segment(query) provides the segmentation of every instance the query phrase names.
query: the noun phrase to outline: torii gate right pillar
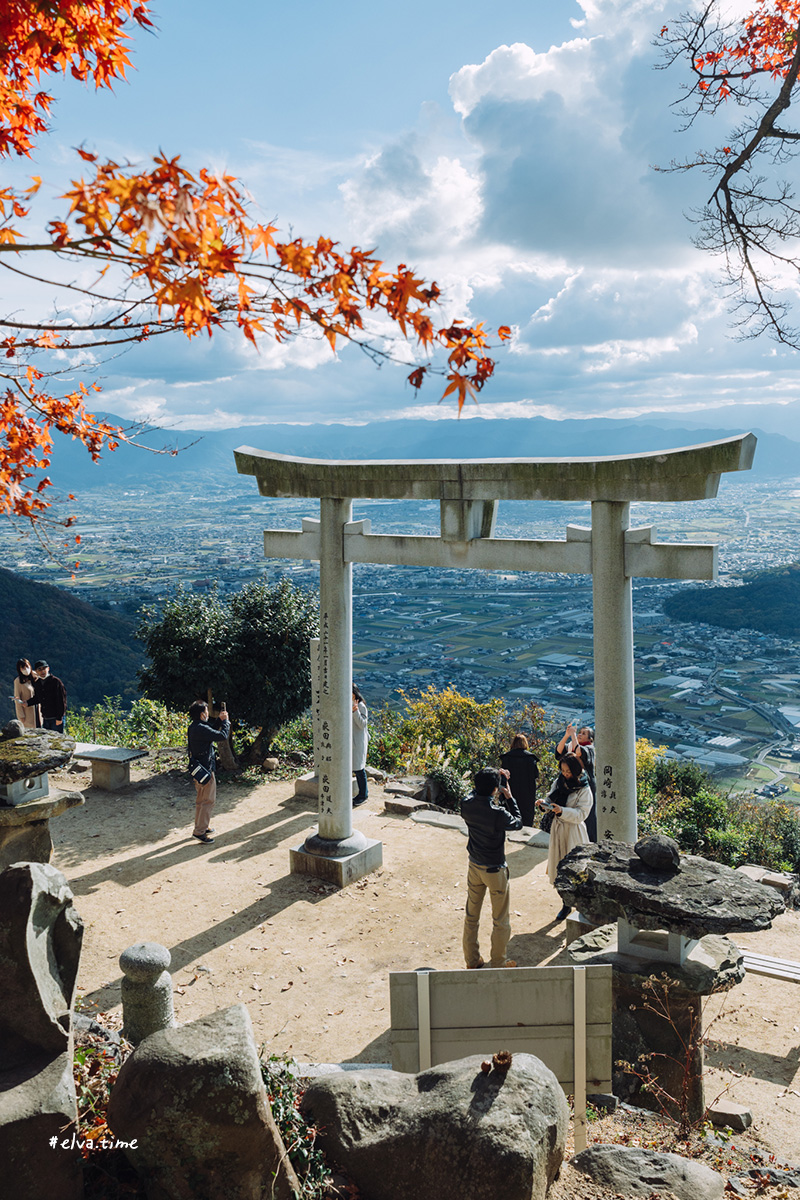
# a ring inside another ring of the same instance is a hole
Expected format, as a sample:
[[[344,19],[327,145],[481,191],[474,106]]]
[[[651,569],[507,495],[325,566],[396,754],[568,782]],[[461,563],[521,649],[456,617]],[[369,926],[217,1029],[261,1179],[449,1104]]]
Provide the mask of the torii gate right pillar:
[[[632,604],[632,579],[626,572],[625,541],[629,526],[630,506],[627,502],[592,501],[591,551],[593,591],[595,710],[597,759],[595,764],[598,838],[609,836],[631,844],[637,840],[637,809],[635,743],[635,711]]]

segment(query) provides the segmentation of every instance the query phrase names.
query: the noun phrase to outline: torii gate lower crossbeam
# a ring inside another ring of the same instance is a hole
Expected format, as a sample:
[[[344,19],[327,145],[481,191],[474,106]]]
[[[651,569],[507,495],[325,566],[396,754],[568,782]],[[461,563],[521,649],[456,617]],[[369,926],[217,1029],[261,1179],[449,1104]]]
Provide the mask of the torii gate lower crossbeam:
[[[651,528],[629,528],[630,501],[699,500],[716,495],[721,472],[750,469],[757,440],[751,434],[679,450],[611,459],[380,462],[332,462],[294,458],[243,447],[235,452],[238,472],[256,475],[262,495],[320,498],[320,521],[303,519],[301,532],[267,531],[264,535],[265,556],[320,561],[320,712],[319,827],[292,856],[292,869],[325,875],[344,885],[381,864],[380,843],[369,842],[352,827],[351,691],[352,681],[352,562],[592,574],[593,588],[597,800],[599,833],[632,843],[637,837],[633,647],[631,583],[633,577],[714,579],[717,571],[716,546],[654,543]],[[592,528],[567,527],[565,542],[494,538],[497,501],[501,499],[591,500]],[[441,509],[441,537],[372,535],[369,521],[351,521],[353,498],[439,498]]]

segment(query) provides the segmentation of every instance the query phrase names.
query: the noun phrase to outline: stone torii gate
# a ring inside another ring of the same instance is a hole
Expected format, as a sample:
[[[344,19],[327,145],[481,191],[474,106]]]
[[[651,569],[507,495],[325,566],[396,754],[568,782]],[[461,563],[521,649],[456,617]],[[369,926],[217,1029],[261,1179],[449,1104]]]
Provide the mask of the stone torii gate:
[[[353,829],[351,799],[352,563],[592,574],[598,831],[629,843],[637,839],[633,641],[631,578],[637,577],[711,580],[718,574],[715,545],[655,543],[652,527],[630,528],[630,503],[688,501],[715,497],[722,473],[751,467],[757,438],[749,434],[693,447],[614,458],[375,461],[335,461],[304,459],[243,447],[234,452],[238,473],[255,475],[262,496],[320,499],[320,520],[303,519],[300,532],[269,530],[264,533],[265,556],[320,561],[320,705],[319,830],[291,853],[291,870],[322,875],[343,886],[381,865],[382,847]],[[565,541],[495,538],[494,530],[498,500],[591,501],[591,528],[567,526]],[[351,521],[354,498],[440,500],[441,536],[373,535],[368,520]]]

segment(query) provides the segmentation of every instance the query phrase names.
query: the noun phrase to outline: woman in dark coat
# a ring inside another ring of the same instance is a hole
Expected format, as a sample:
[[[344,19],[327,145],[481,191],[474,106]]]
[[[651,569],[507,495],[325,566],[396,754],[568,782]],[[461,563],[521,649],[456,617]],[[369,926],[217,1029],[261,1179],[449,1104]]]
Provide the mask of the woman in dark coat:
[[[537,783],[538,779],[538,757],[529,750],[527,738],[522,734],[517,734],[513,739],[509,752],[502,756],[501,766],[509,772],[509,783],[510,789],[518,805],[524,826],[532,828],[534,821]]]

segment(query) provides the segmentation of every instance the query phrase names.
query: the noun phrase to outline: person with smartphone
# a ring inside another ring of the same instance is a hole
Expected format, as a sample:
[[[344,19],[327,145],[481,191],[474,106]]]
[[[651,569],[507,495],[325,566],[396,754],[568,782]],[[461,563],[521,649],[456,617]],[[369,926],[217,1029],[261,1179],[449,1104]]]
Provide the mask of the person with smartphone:
[[[475,774],[473,791],[461,804],[461,813],[468,830],[468,857],[467,896],[463,934],[463,948],[467,969],[477,969],[486,965],[480,954],[478,935],[480,916],[485,894],[489,892],[492,908],[492,923],[490,968],[515,967],[516,962],[505,957],[511,934],[509,873],[505,858],[505,836],[507,832],[522,829],[522,818],[509,786],[509,770],[484,767]]]
[[[568,726],[556,748],[556,758],[560,763],[568,753],[579,759],[586,774],[593,800],[592,808],[585,822],[589,841],[597,842],[597,821],[595,800],[596,796],[594,732],[590,726],[578,724],[577,717]]]
[[[228,739],[230,732],[230,723],[227,710],[223,704],[219,711],[220,729],[214,729],[208,722],[209,711],[208,704],[202,701],[196,701],[189,708],[190,723],[187,733],[189,765],[196,791],[195,823],[192,837],[205,844],[213,844],[214,840],[210,820],[216,798],[216,762],[214,744]]]
[[[554,887],[559,863],[570,850],[589,841],[585,823],[593,804],[593,797],[582,762],[574,754],[567,754],[561,758],[559,774],[551,787],[546,800],[537,800],[537,808],[553,813],[553,819],[550,827],[547,872],[550,882]],[[571,910],[569,906],[564,904],[555,918],[556,923],[564,920]]]

